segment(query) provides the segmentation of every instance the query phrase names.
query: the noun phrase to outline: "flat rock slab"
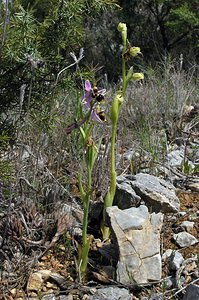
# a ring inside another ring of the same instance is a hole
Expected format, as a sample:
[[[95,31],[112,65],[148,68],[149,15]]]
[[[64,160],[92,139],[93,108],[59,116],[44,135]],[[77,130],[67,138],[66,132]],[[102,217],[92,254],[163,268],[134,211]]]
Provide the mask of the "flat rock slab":
[[[144,173],[140,173],[136,175],[117,176],[117,184],[121,195],[121,189],[123,185],[125,191],[128,192],[132,189],[136,194],[138,196],[144,201],[146,206],[154,212],[173,213],[179,211],[180,205],[180,201],[176,195],[174,186],[163,179]],[[126,199],[125,193],[122,201],[125,203],[125,197]],[[116,198],[117,196],[117,190],[116,192]],[[131,192],[132,196],[133,194],[132,190]]]
[[[109,221],[113,236],[113,240],[118,250],[119,256],[117,267],[117,281],[123,284],[141,284],[149,283],[152,281],[157,281],[161,279],[161,267],[160,244],[160,232],[163,220],[163,213],[155,213],[149,214],[148,209],[145,205],[142,205],[137,208],[133,207],[125,210],[120,210],[117,206],[113,206],[107,209]]]

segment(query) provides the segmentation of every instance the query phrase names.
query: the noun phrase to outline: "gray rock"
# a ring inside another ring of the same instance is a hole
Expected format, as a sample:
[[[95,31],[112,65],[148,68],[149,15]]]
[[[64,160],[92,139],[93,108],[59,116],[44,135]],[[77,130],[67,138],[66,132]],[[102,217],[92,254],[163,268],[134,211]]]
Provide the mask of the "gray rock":
[[[135,150],[131,149],[127,150],[123,155],[123,158],[130,161],[132,160],[134,155],[135,155]]]
[[[188,213],[184,211],[179,211],[178,213],[179,217],[184,216]]]
[[[72,294],[68,294],[70,295],[61,295],[59,296],[59,300],[73,300],[74,299]]]
[[[191,284],[186,288],[186,292],[183,298],[183,300],[198,300],[199,298],[199,286],[197,285]]]
[[[119,207],[121,209],[125,209],[129,208],[133,206],[135,207],[139,205],[141,200],[140,196],[136,195],[135,191],[134,190],[131,185],[130,181],[123,179],[125,177],[119,176],[117,179],[116,193],[115,194],[113,205],[115,205]]]
[[[49,276],[51,280],[51,281],[55,282],[58,286],[64,289],[65,287],[66,289],[66,281],[65,277],[60,275],[60,274],[53,272],[51,272]]]
[[[174,251],[173,255],[171,255],[170,260],[170,266],[171,270],[178,270],[183,262],[184,260],[184,259],[181,253],[177,251]]]
[[[146,206],[154,212],[160,212],[167,213],[178,212],[180,207],[180,202],[178,198],[175,193],[175,187],[171,184],[162,179],[148,174],[140,173],[134,176],[130,175],[125,176],[118,176],[117,181],[120,185],[125,183],[128,187],[130,186],[141,199],[145,202]],[[124,199],[125,202],[125,198]]]
[[[119,259],[117,267],[117,280],[123,284],[136,283],[136,284],[143,283],[148,283],[152,281],[157,281],[161,279],[161,268],[160,245],[160,231],[163,220],[163,213],[154,214],[156,213],[149,214],[147,207],[142,205],[137,208],[133,207],[122,211],[117,206],[113,206],[107,209],[107,212],[115,243],[117,247],[119,255]]]
[[[130,294],[128,290],[124,288],[112,287],[107,287],[109,288],[104,288],[98,289],[96,293],[88,298],[91,300],[119,300],[123,299],[128,300],[132,300],[132,294]]]
[[[186,188],[189,189],[194,192],[199,192],[199,178],[197,177],[189,177],[191,178],[187,178],[186,183]]]
[[[163,253],[162,257],[162,261],[164,262],[169,259],[173,251],[172,249],[168,249]]]
[[[48,295],[44,295],[42,298],[42,300],[56,300],[56,298],[54,294],[47,294]]]
[[[141,298],[141,300],[163,300],[164,298],[163,299],[163,294],[159,293],[154,294],[152,295],[153,296]]]
[[[181,233],[174,234],[173,237],[176,243],[181,247],[188,247],[197,243],[198,241],[194,236],[186,232],[179,232]]]
[[[167,162],[169,166],[174,167],[181,167],[182,164],[184,160],[185,152],[185,148],[183,145],[181,148],[174,150],[169,153],[168,152],[167,158]]]
[[[184,260],[184,259],[180,252],[175,250],[169,249],[168,249],[163,253],[162,257],[162,261],[166,261],[166,259],[169,263],[169,266],[171,270],[178,270],[183,262]]]
[[[192,229],[193,229],[195,223],[190,221],[183,221],[183,223],[179,226],[183,228],[188,232]]]
[[[175,286],[176,280],[176,278],[174,277],[170,277],[172,276],[165,278],[164,279],[162,282],[162,289],[166,290],[164,289],[168,290],[172,287]]]

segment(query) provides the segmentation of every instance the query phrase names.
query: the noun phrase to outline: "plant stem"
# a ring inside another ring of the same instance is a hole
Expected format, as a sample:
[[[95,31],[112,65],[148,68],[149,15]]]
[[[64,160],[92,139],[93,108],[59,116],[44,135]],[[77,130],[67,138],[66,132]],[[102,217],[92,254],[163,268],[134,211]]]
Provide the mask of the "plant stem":
[[[88,218],[89,208],[91,189],[91,185],[92,179],[91,175],[92,173],[91,169],[88,165],[87,169],[88,179],[88,190],[86,195],[85,196],[83,206],[84,204],[83,222],[82,241],[82,248],[81,261],[80,272],[83,274],[85,274],[87,267],[88,258],[88,254],[90,246],[90,241],[87,236]]]
[[[109,238],[110,232],[110,228],[105,225],[106,215],[106,210],[107,208],[112,206],[115,194],[116,188],[116,180],[115,161],[115,145],[116,135],[117,125],[117,121],[115,121],[112,125],[111,145],[111,178],[110,189],[107,194],[104,201],[103,216],[102,230],[103,234],[103,239],[106,240]]]
[[[110,233],[110,229],[106,226],[105,227],[106,219],[106,210],[107,208],[112,206],[115,194],[116,188],[116,181],[115,160],[115,152],[116,136],[118,119],[121,105],[121,103],[116,102],[111,105],[116,105],[117,107],[117,114],[116,118],[112,119],[112,124],[111,145],[111,178],[110,189],[107,194],[104,200],[103,217],[102,225],[103,239],[105,240],[109,238]],[[126,73],[126,62],[122,54],[122,95],[124,98],[127,86]],[[124,47],[123,54],[125,53],[126,49],[126,42],[122,41],[124,42]]]
[[[122,96],[124,97],[127,86],[126,77],[126,62],[123,56],[122,58]]]
[[[111,178],[110,195],[111,201],[110,205],[112,205],[116,189],[116,179],[115,162],[115,145],[116,137],[117,125],[117,121],[112,125],[112,129],[111,146]]]

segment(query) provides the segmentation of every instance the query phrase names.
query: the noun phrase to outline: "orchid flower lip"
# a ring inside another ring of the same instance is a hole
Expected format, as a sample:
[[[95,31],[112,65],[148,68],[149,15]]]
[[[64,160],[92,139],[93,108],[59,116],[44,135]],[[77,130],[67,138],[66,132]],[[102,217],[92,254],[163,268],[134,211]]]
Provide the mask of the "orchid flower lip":
[[[100,111],[98,112],[96,108],[94,108],[91,114],[91,119],[100,123],[102,123],[106,120],[105,119],[104,111]]]

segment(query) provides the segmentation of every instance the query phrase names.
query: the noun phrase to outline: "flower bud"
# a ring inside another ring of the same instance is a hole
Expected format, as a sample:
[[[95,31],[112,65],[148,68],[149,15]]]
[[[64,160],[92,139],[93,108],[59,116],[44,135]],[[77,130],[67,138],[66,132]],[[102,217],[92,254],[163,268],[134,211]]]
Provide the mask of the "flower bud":
[[[144,74],[142,73],[134,73],[132,76],[132,80],[137,81],[144,79]]]
[[[118,119],[119,113],[119,109],[124,100],[124,97],[119,93],[117,93],[114,98],[112,103],[111,112],[111,117],[112,123],[116,124]]]
[[[140,48],[138,47],[131,47],[129,50],[131,56],[134,57],[138,55],[139,54],[141,54]]]
[[[121,31],[122,38],[124,49],[126,49],[127,35],[127,27],[125,23],[119,23],[117,28],[120,33]]]
[[[117,28],[119,32],[123,33],[123,32],[127,31],[127,27],[125,23],[119,23]]]

